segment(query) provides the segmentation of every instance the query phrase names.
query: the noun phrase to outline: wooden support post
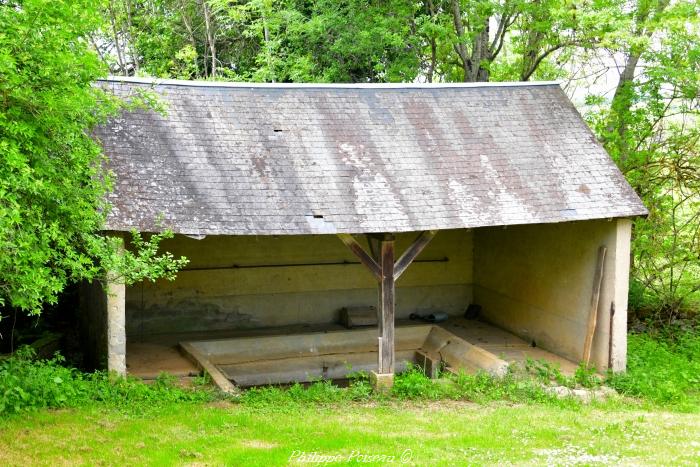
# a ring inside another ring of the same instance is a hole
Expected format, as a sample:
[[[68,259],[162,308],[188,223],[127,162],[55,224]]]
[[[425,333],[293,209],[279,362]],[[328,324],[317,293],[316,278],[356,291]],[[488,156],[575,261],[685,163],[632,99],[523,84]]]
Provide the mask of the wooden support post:
[[[380,244],[381,278],[379,289],[380,296],[378,314],[380,351],[378,355],[378,370],[380,374],[388,374],[394,372],[394,362],[395,358],[394,339],[395,297],[394,254],[394,238],[390,235],[386,235]]]
[[[374,376],[379,378],[383,381],[393,381],[393,374],[395,366],[394,330],[395,312],[395,282],[398,278],[434,237],[437,231],[427,231],[421,233],[396,262],[395,257],[394,236],[390,234],[371,234],[368,239],[371,249],[373,250],[371,242],[379,240],[379,252],[373,251],[373,255],[367,253],[351,234],[337,234],[340,239],[360,260],[370,271],[378,281],[379,287],[379,305],[377,310],[378,326],[378,374]],[[373,258],[374,254],[378,253],[378,258]]]
[[[603,276],[604,270],[604,265],[606,253],[606,247],[602,245],[599,249],[598,254],[597,264],[594,277],[593,288],[590,305],[587,328],[584,343],[584,347],[582,360],[586,366],[589,364],[593,338],[597,322],[597,318],[599,303],[599,299]]]

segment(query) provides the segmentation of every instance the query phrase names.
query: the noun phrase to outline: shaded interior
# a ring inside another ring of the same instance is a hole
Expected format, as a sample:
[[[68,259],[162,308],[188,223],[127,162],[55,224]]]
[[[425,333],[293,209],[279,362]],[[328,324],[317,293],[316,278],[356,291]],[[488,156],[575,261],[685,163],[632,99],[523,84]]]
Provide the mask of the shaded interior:
[[[177,343],[242,338],[217,365],[234,381],[276,380],[307,374],[312,378],[342,374],[348,365],[356,370],[369,368],[376,363],[376,327],[347,334],[355,340],[331,359],[328,352],[312,354],[268,354],[266,336],[286,336],[304,343],[307,334],[344,331],[339,322],[341,308],[377,306],[377,286],[372,276],[336,236],[331,235],[271,237],[210,237],[200,240],[177,236],[162,246],[176,255],[185,255],[192,261],[175,281],[146,282],[126,288],[127,369],[131,374],[148,377],[163,371],[185,376],[199,370],[180,355]],[[396,284],[396,326],[407,326],[409,314],[447,313],[450,319],[439,326],[461,339],[509,362],[541,357],[560,364],[565,372],[571,361],[579,361],[585,334],[598,247],[605,245],[608,249],[591,361],[601,370],[607,367],[611,353],[612,303],[618,307],[619,330],[624,328],[627,271],[623,267],[628,257],[628,231],[619,227],[628,221],[598,221],[440,231]],[[397,341],[397,367],[411,360],[427,341],[428,337]],[[396,245],[397,255],[411,244],[418,233],[397,235]],[[460,318],[470,303],[482,305],[478,321]]]

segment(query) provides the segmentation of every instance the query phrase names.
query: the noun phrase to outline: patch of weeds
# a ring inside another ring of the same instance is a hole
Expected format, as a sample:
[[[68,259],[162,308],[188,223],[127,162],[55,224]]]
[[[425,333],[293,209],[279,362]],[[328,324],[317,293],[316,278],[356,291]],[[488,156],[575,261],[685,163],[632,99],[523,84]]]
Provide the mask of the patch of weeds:
[[[628,349],[627,372],[609,375],[607,383],[621,393],[629,396],[640,397],[657,404],[674,406],[682,410],[698,410],[700,406],[700,334],[697,330],[689,329],[664,328],[653,333],[628,335]]]
[[[600,387],[604,381],[598,376],[595,366],[589,366],[582,362],[578,366],[573,376],[573,384],[589,389]]]
[[[83,374],[74,369],[63,367],[64,358],[57,354],[51,359],[36,360],[34,351],[29,345],[21,348],[12,356],[0,361],[0,413],[19,413],[24,411],[50,407],[59,408],[79,405],[89,397],[89,382],[85,380]]]
[[[208,387],[212,385],[212,380],[208,373],[204,372],[203,374],[196,376],[192,379],[192,385],[195,387]]]
[[[370,383],[368,374],[362,370],[357,372],[353,372],[347,375],[349,382],[347,390],[349,399],[355,401],[366,401],[373,397],[373,389]]]
[[[472,374],[461,372],[456,374],[449,372],[442,372],[437,380],[428,378],[419,367],[410,364],[406,371],[396,375],[392,389],[388,396],[374,393],[366,375],[362,374],[353,375],[347,388],[340,388],[329,381],[319,381],[306,386],[295,384],[286,388],[275,386],[252,388],[245,391],[237,400],[243,404],[258,407],[268,406],[277,408],[305,403],[331,403],[346,401],[384,400],[388,397],[404,400],[466,400],[482,403],[499,400],[523,403],[537,402],[576,407],[581,406],[578,401],[563,401],[546,392],[541,381],[527,373],[513,368],[504,376],[496,377],[483,372]]]
[[[291,386],[288,391],[290,397],[294,402],[311,403],[329,403],[336,402],[347,399],[347,393],[341,388],[337,386],[328,380],[320,380],[312,383],[306,387],[298,383]]]
[[[405,371],[395,376],[394,383],[392,390],[392,395],[401,399],[427,399],[434,400],[446,398],[455,398],[456,395],[452,384],[445,384],[446,381],[439,379],[431,379],[426,376],[421,368],[415,365],[409,365]]]
[[[140,379],[133,377],[118,377],[102,372],[97,372],[88,376],[91,383],[90,399],[102,402],[114,407],[134,409],[139,408],[155,408],[163,404],[178,402],[210,402],[219,396],[213,389],[194,389],[184,388],[177,385],[177,378],[171,375],[162,372],[152,384],[146,384]]]
[[[145,384],[139,379],[131,377],[121,377],[105,372],[83,373],[73,368],[63,366],[64,360],[58,353],[51,359],[36,359],[33,350],[29,347],[23,347],[10,357],[0,361],[0,414],[5,413],[12,414],[44,408],[76,407],[93,402],[100,402],[116,407],[140,410],[146,407],[157,407],[160,403],[183,402],[202,402],[212,400],[218,396],[214,391],[202,389],[194,390],[177,387],[175,377],[162,373],[152,385]]]
[[[542,360],[534,360],[528,358],[525,362],[524,367],[525,371],[543,383],[548,385],[554,383],[560,386],[564,386],[571,389],[578,388],[585,388],[590,389],[602,386],[603,381],[598,375],[596,368],[593,366],[588,366],[583,363],[580,363],[572,376],[568,377],[562,373],[558,364],[549,362]]]
[[[355,401],[384,400],[388,398],[436,400],[446,399],[467,400],[482,403],[500,400],[521,403],[543,403],[574,408],[581,407],[581,402],[572,398],[560,399],[546,389],[553,384],[574,388],[594,388],[603,383],[593,368],[580,366],[572,377],[564,376],[557,365],[541,361],[529,360],[523,365],[513,365],[503,377],[495,377],[481,371],[474,374],[443,372],[438,379],[427,378],[419,367],[411,365],[405,372],[396,375],[392,390],[387,396],[373,393],[367,374],[362,372],[350,373],[348,387],[341,388],[329,381],[317,381],[307,385],[296,384],[286,387],[271,386],[248,389],[234,400],[253,407],[272,407],[293,410],[300,404],[328,404]],[[207,376],[195,378],[193,390],[179,387],[174,376],[162,374],[150,385],[132,377],[119,377],[102,372],[88,374],[63,366],[63,360],[59,355],[47,360],[37,360],[30,349],[25,348],[8,358],[0,360],[0,414],[15,413],[47,407],[73,407],[95,402],[122,409],[142,412],[168,403],[211,401],[224,396],[209,386],[210,381]],[[610,374],[605,382],[625,395],[638,397],[605,401],[606,406],[647,403],[670,406],[684,410],[698,410],[700,406],[700,336],[696,331],[675,329],[655,334],[633,334],[629,336],[628,372],[620,374]]]
[[[292,400],[287,390],[278,386],[262,386],[258,387],[253,387],[246,390],[237,398],[237,401],[243,404],[256,407],[267,406],[277,406],[292,403]]]
[[[554,363],[539,359],[535,360],[528,357],[523,365],[526,372],[536,378],[543,383],[547,384],[553,382],[559,385],[566,386],[570,385],[571,381],[566,376],[562,374],[558,363]]]
[[[285,405],[305,404],[316,403],[314,404],[335,403],[346,401],[365,401],[373,397],[373,391],[366,376],[362,377],[357,376],[353,378],[347,388],[341,388],[329,380],[319,380],[306,385],[295,383],[288,387],[272,386],[254,387],[246,390],[236,399],[243,404],[258,407],[272,406],[281,407]]]
[[[506,400],[512,402],[559,402],[556,398],[546,392],[540,380],[512,366],[504,376],[496,377],[481,371],[474,374],[461,372],[454,377],[455,384],[458,386],[461,397],[476,402],[483,403],[498,400]]]

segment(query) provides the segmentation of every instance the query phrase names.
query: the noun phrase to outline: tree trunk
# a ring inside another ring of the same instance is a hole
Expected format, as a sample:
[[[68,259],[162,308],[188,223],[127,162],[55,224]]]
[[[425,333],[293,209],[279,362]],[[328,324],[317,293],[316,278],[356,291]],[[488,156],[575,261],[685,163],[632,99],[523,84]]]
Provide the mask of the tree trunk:
[[[270,81],[274,84],[275,80],[272,64],[272,51],[270,45],[270,37],[267,19],[264,11],[262,12],[263,30],[263,38],[265,46],[266,59]]]
[[[629,112],[633,103],[634,76],[643,51],[633,47],[629,52],[611,103],[611,117],[607,127],[609,133],[616,133],[618,140],[618,146],[620,158],[619,163],[622,169],[629,157],[630,149],[626,142],[628,128],[626,123],[625,114]],[[652,12],[649,8],[649,4],[644,3],[636,12],[635,29],[634,34],[640,38],[644,37],[651,38],[654,30],[649,28],[647,23]],[[656,17],[668,7],[670,0],[660,0],[653,11]]]
[[[453,22],[458,40],[454,47],[456,52],[460,58],[463,70],[463,81],[469,81],[470,73],[470,62],[466,45],[464,44],[465,34],[462,18],[461,9],[459,0],[451,0],[451,7],[453,19]]]
[[[117,58],[119,69],[118,74],[122,75],[126,75],[126,69],[124,57],[120,42],[120,36],[119,31],[117,25],[117,20],[113,5],[113,1],[111,0],[107,3],[107,5],[110,23],[114,40],[114,43],[117,54]]]
[[[437,45],[435,37],[429,37],[428,39],[430,46],[431,52],[429,66],[427,74],[427,81],[432,84],[434,76],[437,60]],[[432,0],[427,0],[428,11],[432,22],[435,17],[435,8],[434,4]]]
[[[138,51],[136,50],[135,43],[132,32],[133,30],[133,20],[131,0],[124,0],[124,3],[127,21],[126,30],[127,39],[130,46],[131,56],[134,66],[134,73],[136,74],[140,67],[140,61],[138,55]]]
[[[467,81],[474,82],[485,82],[489,81],[490,75],[488,68],[482,66],[485,61],[490,63],[492,59],[489,47],[489,17],[484,20],[483,30],[474,37],[472,48],[472,55],[470,60],[469,77]]]
[[[210,9],[206,0],[202,0],[202,5],[205,24],[205,31],[210,54],[211,63],[209,76],[215,79],[217,70],[216,47],[215,34],[212,14]]]
[[[538,56],[541,48],[544,35],[541,31],[537,31],[536,29],[531,27],[526,34],[526,43],[525,50],[523,54],[522,64],[520,76],[520,81],[527,81],[534,72],[539,63]],[[544,13],[541,9],[542,9],[540,0],[534,0],[532,3],[538,7],[532,11],[536,12],[531,19],[532,24],[540,22]]]

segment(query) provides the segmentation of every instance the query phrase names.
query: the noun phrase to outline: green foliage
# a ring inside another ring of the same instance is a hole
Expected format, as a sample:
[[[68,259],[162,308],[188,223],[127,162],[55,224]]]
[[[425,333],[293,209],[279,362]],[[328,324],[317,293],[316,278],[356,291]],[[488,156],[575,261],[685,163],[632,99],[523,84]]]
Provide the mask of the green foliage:
[[[495,378],[483,372],[472,374],[461,373],[456,376],[455,383],[459,390],[461,398],[481,403],[498,400],[505,400],[513,402],[544,402],[556,404],[579,404],[574,400],[562,402],[552,395],[547,393],[543,384],[536,379],[512,370],[501,378]]]
[[[552,363],[542,360],[538,360],[526,359],[524,367],[526,373],[533,376],[543,383],[548,385],[553,383],[559,386],[564,386],[571,389],[580,388],[585,388],[589,389],[596,388],[602,385],[603,381],[599,376],[595,367],[586,365],[583,362],[578,365],[573,375],[569,376],[563,374],[560,369],[558,364]]]
[[[506,400],[514,402],[545,402],[562,403],[555,397],[546,393],[542,380],[523,373],[513,372],[501,378],[493,377],[483,372],[469,374],[462,372],[458,374],[444,373],[439,379],[429,379],[418,367],[410,366],[407,370],[395,376],[394,385],[389,396],[401,400],[467,400],[481,403],[498,400]],[[320,381],[304,385],[296,383],[288,387],[276,386],[266,386],[247,389],[236,399],[242,404],[257,407],[273,406],[277,408],[287,405],[314,403],[331,403],[374,400],[381,401],[387,400],[387,395],[374,393],[366,377],[352,377],[347,388],[341,388],[328,381]],[[578,403],[575,401],[567,401],[566,403]]]
[[[82,280],[104,279],[109,268],[116,265],[118,274],[130,280],[163,276],[170,277],[185,261],[156,253],[160,236],[153,236],[146,242],[136,235],[133,241],[136,251],[120,255],[120,241],[100,235],[109,207],[104,199],[110,185],[109,175],[104,169],[100,145],[89,134],[93,127],[118,111],[122,104],[93,84],[106,71],[85,39],[101,24],[95,2],[84,0],[61,2],[45,0],[0,1],[0,252],[0,304],[38,314],[44,302],[53,304],[67,284]]]
[[[33,350],[29,347],[23,347],[17,351],[15,356],[0,361],[0,414],[7,413],[17,413],[32,409],[51,407],[78,406],[86,398],[86,385],[81,372],[62,366],[63,359],[59,355],[49,360],[33,361]]]
[[[543,403],[576,407],[581,402],[574,399],[560,399],[546,390],[550,385],[594,389],[605,383],[624,395],[632,396],[651,403],[676,408],[697,410],[700,405],[700,335],[693,329],[668,328],[655,334],[629,334],[628,372],[619,374],[611,374],[602,379],[593,367],[582,365],[570,376],[563,375],[558,365],[539,360],[526,360],[524,367],[512,366],[505,376],[498,378],[483,372],[472,374],[461,372],[457,374],[443,373],[439,379],[429,379],[417,366],[409,366],[406,371],[396,375],[391,396],[403,400],[466,400],[481,403],[502,400],[521,403]],[[265,387],[249,389],[238,399],[244,404],[276,406],[292,403],[359,401],[372,399],[381,400],[386,396],[374,394],[365,376],[359,375],[352,379],[348,389],[341,389],[326,381],[311,384],[306,388],[298,383],[287,389],[280,387]]]
[[[174,281],[177,271],[185,266],[189,261],[184,257],[176,258],[169,252],[159,253],[160,244],[162,240],[173,238],[172,232],[168,231],[150,235],[146,238],[139,232],[133,229],[127,251],[120,250],[121,244],[120,239],[110,238],[106,241],[113,242],[109,250],[100,256],[104,270],[108,272],[110,279],[129,284],[156,278],[162,278]],[[112,251],[117,251],[117,254],[108,254]]]
[[[178,402],[195,402],[210,401],[215,399],[219,396],[209,387],[200,387],[193,389],[184,388],[177,386],[177,378],[166,373],[162,373],[152,384],[146,384],[136,377],[115,377],[104,372],[97,372],[88,375],[86,379],[88,383],[87,402],[100,402],[112,407],[125,408],[132,410],[142,410],[159,407],[163,404]]]
[[[530,373],[519,371],[517,367],[512,367],[507,374],[501,377],[495,377],[481,371],[473,374],[462,372],[456,374],[444,373],[437,379],[430,379],[424,375],[422,371],[416,367],[409,367],[406,372],[396,376],[392,394],[401,399],[421,399],[438,400],[442,399],[467,400],[482,403],[499,400],[527,403],[534,402],[548,402],[558,404],[577,404],[577,401],[561,401],[544,390],[549,382],[537,377],[533,377]]]
[[[608,47],[625,57],[624,69],[612,99],[590,96],[587,102],[592,105],[588,114],[590,123],[630,183],[641,196],[650,212],[649,218],[635,221],[633,244],[633,299],[631,303],[645,317],[667,324],[680,315],[700,308],[700,169],[700,109],[697,98],[700,87],[700,10],[696,1],[672,2],[658,0],[634,2],[618,14],[622,20],[609,42]]]
[[[584,363],[580,363],[575,371],[573,376],[573,380],[575,384],[585,388],[594,388],[599,386],[602,384],[602,380],[597,375],[597,369],[593,366],[589,366]]]
[[[238,397],[238,401],[244,404],[256,407],[263,406],[278,406],[314,403],[330,403],[368,400],[372,394],[372,390],[366,378],[352,378],[347,388],[340,388],[328,380],[318,381],[305,385],[295,383],[288,387],[276,386],[270,386],[254,387],[246,390]]]
[[[207,401],[215,398],[216,394],[209,389],[188,390],[176,386],[174,377],[163,374],[152,384],[145,384],[138,379],[117,377],[103,372],[88,374],[63,366],[64,359],[59,355],[47,360],[35,360],[33,350],[29,347],[23,347],[12,356],[0,361],[0,414],[11,414],[46,408],[77,407],[90,403],[99,402],[110,406],[138,410],[156,407],[163,403]]]
[[[643,398],[655,403],[697,407],[700,403],[700,335],[696,330],[665,328],[654,335],[646,334],[629,334],[628,339],[628,358],[627,369],[625,373],[611,375],[607,383],[624,394]]]
[[[460,81],[519,79],[563,77],[563,69],[551,58],[564,56],[572,47],[588,47],[599,43],[616,27],[615,4],[572,3],[560,0],[537,1],[509,0],[505,2],[452,0],[392,1],[354,0],[305,2],[298,0],[271,1],[267,0],[182,2],[178,0],[156,0],[138,9],[140,2],[132,0],[109,0],[103,10],[106,20],[99,48],[104,59],[117,74],[126,74],[134,71],[163,77],[212,78],[276,82],[409,82],[417,79],[431,81]]]
[[[405,371],[396,375],[392,391],[392,395],[402,399],[429,399],[433,400],[440,399],[456,395],[451,386],[445,385],[436,380],[428,378],[419,367],[411,365]]]

